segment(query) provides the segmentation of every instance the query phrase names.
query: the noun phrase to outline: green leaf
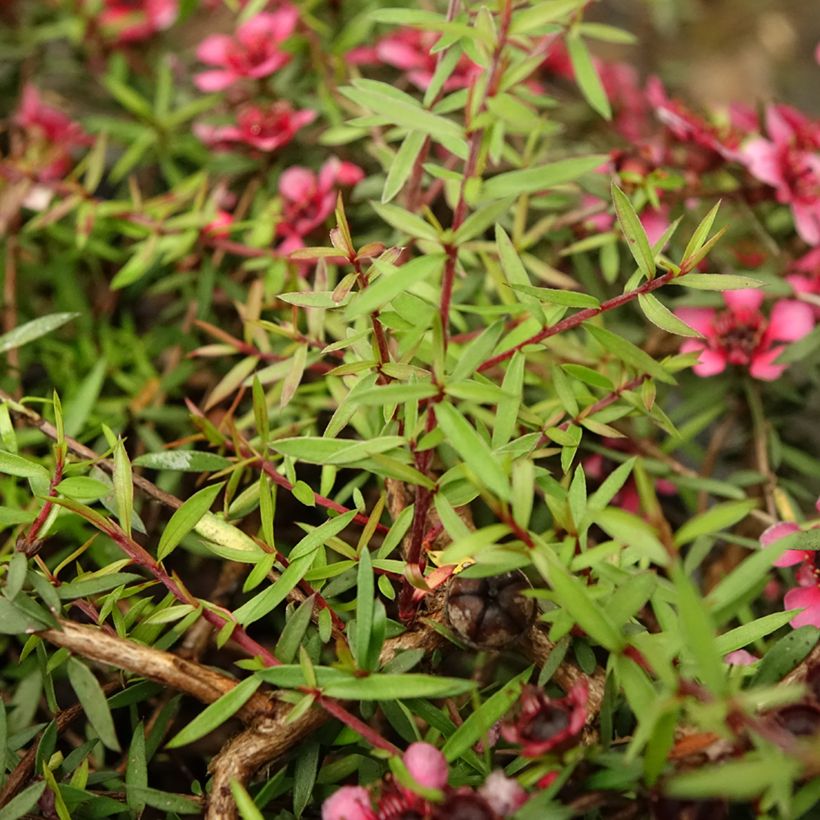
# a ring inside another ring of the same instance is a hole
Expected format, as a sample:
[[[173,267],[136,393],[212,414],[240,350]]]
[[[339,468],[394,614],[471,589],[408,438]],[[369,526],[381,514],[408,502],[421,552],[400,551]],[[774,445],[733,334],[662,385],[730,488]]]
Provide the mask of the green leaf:
[[[532,5],[528,4],[512,15],[511,34],[524,34],[539,29],[545,25],[561,19],[574,12],[581,9],[585,4],[585,0],[545,0]]]
[[[296,610],[287,618],[275,648],[275,655],[282,663],[289,664],[296,658],[298,650],[310,624],[314,609],[315,596],[310,596],[302,602]]]
[[[126,792],[126,797],[129,809],[137,816],[144,810],[145,805],[144,800],[134,794],[133,788],[146,788],[148,784],[147,775],[147,763],[145,743],[145,730],[141,720],[135,728],[131,743],[129,747],[127,765],[125,774]]]
[[[452,446],[472,471],[477,479],[501,499],[509,500],[511,491],[508,478],[490,447],[457,409],[449,403],[442,402],[435,407],[436,419],[446,438],[448,444]]]
[[[680,528],[675,535],[675,544],[680,547],[703,535],[711,535],[728,529],[745,518],[757,505],[756,499],[738,501],[732,501],[716,504],[704,512],[691,519]]]
[[[533,560],[540,572],[552,589],[556,600],[591,638],[605,648],[612,652],[620,651],[624,644],[624,640],[619,630],[612,622],[606,613],[591,597],[585,584],[569,572],[551,548],[545,544],[541,544],[536,551],[532,553]]]
[[[357,574],[355,646],[355,655],[358,666],[363,669],[368,669],[369,647],[373,625],[374,614],[375,592],[372,564],[369,550],[365,547],[362,551],[359,558]]]
[[[652,294],[639,294],[638,299],[639,304],[647,319],[659,328],[669,333],[686,337],[702,338],[702,335],[680,319]]]
[[[586,321],[584,327],[604,348],[626,364],[639,371],[645,372],[660,381],[670,384],[676,384],[675,379],[667,372],[665,368],[645,352],[625,339],[612,332]]]
[[[307,743],[300,744],[299,752],[294,767],[293,803],[295,816],[300,819],[303,812],[313,796],[319,761],[320,745],[318,741],[311,741]]]
[[[252,798],[241,783],[235,779],[230,782],[231,792],[242,820],[264,820],[264,816],[256,806]]]
[[[478,741],[487,736],[492,727],[501,719],[518,700],[523,685],[529,678],[532,671],[532,666],[507,683],[480,706],[472,711],[466,719],[447,740],[441,750],[448,762],[460,760]]]
[[[262,681],[255,677],[249,677],[239,683],[208,706],[202,711],[166,744],[167,749],[176,748],[186,745],[195,741],[206,735],[224,723],[243,707],[260,686]]]
[[[20,477],[38,479],[48,484],[50,478],[49,472],[41,465],[21,456],[6,451],[0,450],[0,473]]]
[[[222,557],[246,563],[257,563],[266,553],[246,534],[242,530],[210,512],[206,512],[199,520],[194,527],[194,531],[205,540],[205,545],[209,550]]]
[[[745,276],[730,274],[689,273],[672,279],[669,283],[700,290],[721,291],[762,287],[763,283],[760,280]]]
[[[687,654],[693,659],[700,680],[714,693],[718,695],[724,693],[726,686],[726,680],[723,662],[716,642],[714,626],[709,611],[691,581],[686,577],[681,568],[676,566],[673,570],[672,574],[677,594],[677,602],[681,633]]]
[[[392,161],[385,182],[381,199],[382,204],[387,203],[397,195],[409,178],[415,163],[425,142],[426,136],[422,131],[413,130],[408,133]]]
[[[380,218],[399,231],[418,238],[433,240],[438,239],[438,233],[436,229],[422,218],[404,209],[394,205],[371,202],[371,205]]]
[[[374,387],[363,391],[355,396],[352,401],[357,404],[381,406],[401,403],[407,401],[431,398],[439,393],[439,387],[428,382],[420,382],[418,383],[405,384],[397,383]]]
[[[61,600],[69,600],[86,597],[91,597],[129,583],[144,579],[138,573],[116,572],[91,578],[86,578],[62,584],[57,587],[56,591]]]
[[[573,181],[598,167],[607,160],[606,155],[594,155],[560,160],[546,165],[507,172],[495,176],[485,181],[482,188],[482,198],[495,199],[528,193],[543,192],[550,188]]]
[[[700,222],[692,236],[684,251],[682,259],[684,263],[688,260],[698,251],[699,251],[708,238],[710,232],[720,206],[720,202],[717,202]]]
[[[43,316],[23,324],[0,336],[0,353],[5,353],[11,350],[18,348],[47,334],[67,323],[81,314],[74,312],[62,312]]]
[[[637,550],[656,564],[666,566],[669,562],[669,555],[657,536],[652,526],[639,517],[619,508],[608,508],[594,514],[594,521],[614,539],[626,546]]]
[[[820,639],[820,629],[810,625],[805,625],[790,632],[770,647],[761,660],[755,674],[750,683],[750,687],[761,687],[776,684],[781,680],[808,656]]]
[[[626,482],[634,468],[637,458],[630,458],[611,472],[589,499],[588,506],[589,510],[603,510],[616,495]]]
[[[289,558],[289,565],[275,583],[255,596],[235,611],[234,615],[238,623],[245,625],[252,623],[272,611],[302,579],[314,561],[316,550],[330,539],[340,533],[356,515],[356,511],[352,510],[337,517],[330,519],[307,534],[291,551]]]
[[[17,820],[30,813],[37,805],[46,788],[46,781],[39,781],[29,786],[21,792],[0,809],[0,820]]]
[[[232,466],[232,462],[227,458],[213,453],[181,450],[172,450],[160,452],[147,453],[134,459],[133,465],[159,470],[166,470],[186,472],[205,472],[221,470]]]
[[[177,814],[191,815],[196,814],[201,816],[203,812],[203,807],[200,801],[182,795],[165,792],[148,787],[139,787],[135,786],[130,789],[130,794],[135,799],[143,801],[146,805],[160,810]]]
[[[566,40],[568,52],[578,86],[591,107],[606,120],[610,120],[612,116],[611,107],[607,95],[586,44],[577,30],[570,33]]]
[[[209,509],[214,500],[224,485],[224,483],[219,483],[202,489],[186,500],[174,513],[166,525],[161,535],[157,549],[157,558],[161,561],[169,555],[189,532],[191,532]]]
[[[92,726],[105,746],[115,751],[120,751],[120,747],[117,739],[111,714],[105,694],[96,678],[86,665],[72,657],[68,662],[67,670],[70,683]]]
[[[404,438],[397,436],[389,436],[377,437],[364,441],[303,436],[297,437],[277,439],[270,442],[270,447],[275,451],[295,458],[306,463],[339,465],[355,463],[371,456],[395,449],[404,445]]]
[[[133,513],[133,489],[131,463],[128,458],[122,439],[119,439],[114,450],[114,462],[113,483],[117,514],[120,525],[126,535],[131,536]]]
[[[104,497],[110,494],[111,490],[109,486],[98,480],[83,476],[77,476],[62,480],[56,487],[57,492],[68,497],[83,501],[93,501]]]
[[[720,654],[724,656],[731,652],[754,643],[788,623],[790,619],[794,617],[794,611],[778,612],[767,615],[731,630],[717,637],[717,644]]]
[[[655,266],[654,255],[648,241],[646,233],[640,220],[629,198],[612,182],[611,193],[620,226],[625,237],[630,251],[641,271],[649,281],[655,276]]]
[[[346,318],[353,319],[380,309],[401,294],[406,292],[415,285],[439,273],[443,266],[445,257],[441,254],[431,254],[417,257],[398,267],[388,263],[377,260],[373,263],[381,275],[354,297],[345,310]]]
[[[736,801],[752,800],[774,785],[779,784],[784,787],[799,774],[800,764],[779,751],[767,751],[762,759],[748,755],[743,759],[709,765],[674,775],[664,785],[664,793],[670,797],[682,799],[696,799],[719,798]]]
[[[347,700],[370,701],[433,697],[452,697],[472,691],[476,684],[469,680],[411,673],[393,674],[371,674],[365,677],[358,677],[342,671],[325,667],[315,667],[316,684],[325,696]],[[256,671],[255,675],[276,686],[294,689],[308,685],[301,666],[282,666]]]
[[[16,635],[29,633],[47,628],[48,623],[21,609],[19,600],[15,603],[0,595],[0,634]]]

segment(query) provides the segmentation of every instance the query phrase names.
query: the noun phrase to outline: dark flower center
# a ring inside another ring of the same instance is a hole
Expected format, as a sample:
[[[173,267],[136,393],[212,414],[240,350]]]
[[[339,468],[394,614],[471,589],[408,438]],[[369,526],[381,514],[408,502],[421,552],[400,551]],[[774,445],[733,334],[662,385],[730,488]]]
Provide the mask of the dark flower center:
[[[761,343],[766,327],[765,319],[756,311],[748,310],[724,311],[717,316],[714,322],[714,329],[718,337],[719,345],[726,353],[730,364],[748,365]]]
[[[569,724],[569,713],[564,709],[551,705],[545,705],[529,724],[526,733],[529,739],[537,741],[545,741],[551,739],[568,728]]]

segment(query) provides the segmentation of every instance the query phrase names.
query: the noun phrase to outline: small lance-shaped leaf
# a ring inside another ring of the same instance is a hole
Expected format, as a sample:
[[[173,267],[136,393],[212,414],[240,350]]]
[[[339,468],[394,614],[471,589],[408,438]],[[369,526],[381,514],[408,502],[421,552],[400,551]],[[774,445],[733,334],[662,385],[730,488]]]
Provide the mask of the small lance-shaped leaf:
[[[686,522],[675,535],[674,540],[676,546],[682,546],[703,535],[713,534],[727,529],[745,518],[757,505],[757,500],[731,501],[717,504]]]
[[[607,160],[607,155],[593,155],[560,160],[546,165],[506,172],[493,177],[483,183],[482,198],[491,199],[544,191],[552,187],[572,181],[593,170]]]
[[[273,610],[302,579],[314,561],[316,550],[324,543],[341,532],[357,514],[355,509],[327,521],[307,534],[291,551],[289,558],[289,565],[275,583],[255,596],[234,612],[235,617],[240,624],[247,625],[257,620]]]
[[[393,199],[400,191],[408,179],[426,138],[423,132],[414,130],[409,132],[403,141],[391,163],[382,193],[381,202],[386,203]]]
[[[249,677],[239,683],[208,706],[200,713],[166,744],[166,748],[176,748],[196,741],[221,725],[236,713],[246,703],[263,682],[256,677]]]
[[[185,501],[174,513],[162,532],[157,550],[157,560],[162,560],[169,555],[189,532],[193,530],[196,525],[208,510],[225,482],[203,488]]]
[[[27,815],[36,807],[46,788],[45,780],[32,784],[3,806],[0,810],[0,820],[16,820]]]
[[[569,35],[566,41],[568,52],[578,85],[585,98],[592,108],[606,120],[610,120],[612,116],[611,107],[607,95],[586,44],[580,35],[575,31]]]
[[[530,667],[510,681],[483,703],[479,708],[475,709],[448,739],[442,748],[442,752],[447,760],[451,762],[459,759],[491,730],[494,725],[502,718],[518,699],[523,685],[529,678],[532,671]]]
[[[263,815],[256,806],[252,798],[244,787],[238,780],[234,779],[230,784],[231,792],[242,820],[263,820]]]
[[[375,598],[374,582],[371,558],[369,550],[365,547],[360,554],[357,573],[356,618],[355,640],[356,660],[360,668],[367,668],[368,651],[373,623]]]
[[[700,222],[687,245],[684,251],[682,259],[685,264],[693,254],[701,249],[708,237],[720,206],[720,202],[717,202]]]
[[[17,327],[0,337],[0,354],[20,347],[49,333],[65,324],[81,314],[74,312],[66,312],[46,315]]]
[[[166,470],[188,472],[205,472],[221,470],[233,465],[229,459],[214,453],[180,450],[147,453],[136,458],[133,463],[135,466],[146,467],[158,470]]]
[[[133,489],[131,465],[122,440],[118,439],[114,452],[114,465],[113,482],[117,513],[120,525],[124,532],[130,537],[132,528],[133,510]]]
[[[638,298],[639,305],[647,319],[659,328],[669,333],[686,337],[702,338],[702,334],[691,327],[679,318],[652,294],[640,294]]]
[[[310,624],[314,609],[315,596],[310,596],[300,604],[293,614],[286,618],[285,624],[275,647],[275,657],[285,664],[291,663],[295,659],[304,636]]]
[[[10,475],[25,478],[32,478],[39,479],[47,483],[50,478],[48,471],[41,465],[14,453],[0,450],[0,474]]]
[[[261,548],[245,533],[237,527],[212,513],[206,511],[194,526],[194,531],[205,540],[205,545],[210,550],[221,557],[246,563],[257,563],[265,554]]]
[[[0,595],[0,634],[8,634],[12,635],[32,632],[46,628],[47,624],[45,620],[41,620],[33,615],[23,611],[19,605],[23,602],[18,599],[18,605]]]
[[[749,756],[743,759],[703,767],[674,775],[664,785],[664,793],[671,797],[685,799],[705,799],[714,797],[726,800],[747,801],[759,796],[774,784],[780,784],[782,789],[797,775],[801,764],[782,753],[776,754],[766,753],[762,759]]]
[[[280,409],[287,406],[295,393],[303,377],[307,359],[307,344],[303,344],[298,346],[292,358],[290,370],[283,381],[282,391],[280,398]]]
[[[763,284],[761,280],[746,276],[731,274],[688,273],[670,280],[670,283],[699,290],[720,291],[755,288],[760,288]]]
[[[646,233],[630,200],[613,182],[611,192],[619,223],[626,239],[630,251],[640,269],[647,279],[653,279],[655,272],[654,256],[648,241]]]
[[[127,766],[125,776],[127,802],[130,810],[137,816],[145,809],[145,801],[133,793],[133,788],[146,788],[148,784],[147,775],[147,768],[145,734],[143,723],[139,722],[135,729],[128,753]]]
[[[445,434],[446,440],[457,452],[479,480],[501,499],[509,501],[511,492],[509,481],[490,447],[459,411],[453,406],[447,403],[440,403],[435,410],[437,422]]]
[[[727,688],[723,662],[716,643],[714,626],[710,614],[701,597],[692,583],[679,566],[673,568],[672,574],[677,594],[677,604],[681,630],[686,650],[694,662],[699,678],[714,694],[720,694]]]
[[[523,34],[538,29],[547,24],[559,20],[569,14],[581,9],[585,4],[585,0],[544,0],[544,2],[524,5],[521,10],[516,12],[513,16],[511,27],[511,34]]]
[[[532,555],[534,563],[552,589],[556,600],[591,638],[609,651],[616,652],[622,648],[624,643],[623,637],[604,611],[590,596],[585,585],[569,572],[551,548],[543,543]]]
[[[120,747],[117,739],[111,714],[108,705],[105,694],[96,678],[89,668],[75,658],[71,658],[68,663],[68,676],[72,687],[92,726],[105,746],[115,751],[119,751]]]
[[[760,687],[775,684],[791,671],[809,654],[820,639],[820,630],[813,626],[806,625],[790,632],[770,647],[760,662],[755,675],[750,683],[750,687]]]
[[[664,367],[644,351],[625,339],[603,328],[588,322],[583,326],[604,348],[626,364],[636,369],[644,372],[665,383],[676,384],[675,379],[666,371]]]

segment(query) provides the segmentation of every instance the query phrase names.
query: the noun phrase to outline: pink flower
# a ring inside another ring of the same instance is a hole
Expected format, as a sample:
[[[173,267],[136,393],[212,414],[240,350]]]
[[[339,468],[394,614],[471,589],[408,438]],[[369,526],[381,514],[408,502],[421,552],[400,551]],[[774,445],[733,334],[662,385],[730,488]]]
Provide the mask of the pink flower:
[[[794,217],[796,230],[804,241],[811,245],[820,244],[820,144],[820,123],[810,122],[798,112],[786,106],[769,106],[766,116],[766,128],[769,139],[759,137],[746,142],[741,151],[742,160],[751,174],[776,190],[776,197],[779,202],[790,205]]]
[[[514,722],[504,723],[500,731],[505,740],[521,746],[521,754],[526,757],[539,757],[553,751],[563,751],[578,742],[587,716],[588,685],[582,678],[573,687],[565,698],[551,699],[539,687],[526,686],[520,698],[520,707],[518,715]]]
[[[169,28],[175,21],[178,15],[178,0],[103,0],[104,9],[99,12],[98,23],[103,32],[120,44],[132,43],[148,39],[158,32]]]
[[[759,311],[764,297],[762,292],[750,289],[733,291],[722,294],[728,310],[719,311],[703,308],[680,308],[675,314],[705,338],[701,340],[689,339],[680,346],[683,353],[700,352],[699,360],[693,369],[698,376],[707,377],[723,372],[727,365],[739,365],[747,367],[754,378],[769,381],[779,378],[787,365],[775,364],[775,360],[784,349],[784,345],[775,345],[774,342],[794,342],[807,334],[813,329],[814,319],[810,306],[793,300],[780,300],[774,305],[768,319]]]
[[[279,191],[284,203],[284,213],[276,231],[285,238],[280,250],[286,253],[302,246],[304,237],[324,222],[335,208],[337,186],[353,186],[363,178],[364,172],[357,165],[332,158],[321,167],[318,175],[312,170],[299,166],[293,166],[282,173],[279,182]]]
[[[668,228],[670,223],[669,216],[669,207],[662,204],[658,210],[651,207],[644,208],[640,215],[640,219],[647,236],[650,245],[653,246],[661,237]]]
[[[444,756],[435,746],[422,742],[415,742],[408,747],[403,756],[403,761],[409,773],[418,784],[426,788],[441,790],[447,785],[448,777],[448,765]]]
[[[784,597],[784,610],[801,609],[804,610],[790,620],[790,625],[795,629],[806,625],[810,625],[820,628],[820,568],[813,566],[809,572],[798,574],[799,586],[788,591]]]
[[[797,294],[804,294],[810,297],[816,297],[812,304],[816,320],[820,318],[820,246],[814,248],[793,263],[790,274],[785,277]]]
[[[766,529],[761,535],[759,540],[762,547],[768,546],[787,536],[791,535],[801,530],[795,523],[789,522],[780,522]],[[781,567],[791,566],[807,560],[812,557],[812,552],[804,550],[786,550],[773,562],[774,566]]]
[[[289,143],[294,137],[297,131],[314,120],[317,113],[310,110],[295,111],[288,102],[278,101],[265,108],[258,106],[247,106],[239,111],[235,125],[219,126],[200,124],[194,125],[194,132],[201,141],[218,150],[228,150],[235,144],[243,144],[260,151],[268,152],[276,150]]]
[[[386,64],[406,72],[408,80],[419,89],[425,90],[431,82],[437,63],[437,55],[430,50],[439,41],[439,35],[435,32],[430,32],[412,28],[404,28],[396,31],[378,41],[375,47],[365,47],[354,49],[345,56],[350,64]],[[463,54],[450,76],[445,82],[444,89],[448,91],[468,87],[474,78],[483,70]]]
[[[207,92],[220,91],[245,78],[259,79],[269,76],[286,64],[290,59],[290,55],[278,49],[279,44],[292,34],[298,21],[298,10],[293,6],[287,5],[272,13],[262,12],[249,19],[239,27],[233,37],[222,34],[216,34],[206,37],[197,48],[197,56],[200,61],[219,68],[198,74],[194,81],[199,89]]]
[[[324,802],[322,806],[322,820],[377,820],[377,814],[372,810],[369,793],[365,788],[358,786],[343,786]]]
[[[724,659],[725,663],[732,665],[748,666],[757,662],[759,658],[751,653],[744,649],[740,649],[727,654]]]
[[[73,163],[71,152],[75,149],[88,146],[91,141],[80,125],[59,110],[44,103],[38,90],[32,84],[27,84],[23,90],[20,105],[14,117],[15,123],[24,130],[28,145],[30,149],[28,156],[36,162],[38,179],[44,182],[62,178],[69,170]]]
[[[215,217],[202,228],[202,233],[209,238],[220,239],[230,236],[230,231],[231,227],[234,222],[234,218],[231,213],[220,208],[216,213]]]

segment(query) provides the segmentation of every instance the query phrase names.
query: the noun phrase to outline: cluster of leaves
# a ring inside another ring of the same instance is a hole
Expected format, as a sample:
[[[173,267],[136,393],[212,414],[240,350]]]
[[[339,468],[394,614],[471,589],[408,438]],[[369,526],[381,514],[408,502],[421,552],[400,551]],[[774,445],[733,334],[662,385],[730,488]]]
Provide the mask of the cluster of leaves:
[[[0,223],[6,263],[0,451],[0,654],[0,818],[173,815],[237,811],[245,818],[310,816],[343,783],[389,791],[397,781],[431,810],[444,798],[412,783],[399,750],[422,739],[443,750],[452,788],[476,788],[499,766],[532,794],[516,817],[608,816],[630,803],[636,816],[669,816],[691,800],[718,814],[728,801],[770,817],[808,817],[820,800],[820,705],[803,682],[819,666],[817,626],[791,627],[778,590],[793,576],[772,566],[790,549],[816,571],[819,540],[811,518],[820,470],[811,407],[818,399],[820,332],[772,337],[758,304],[721,335],[684,321],[691,309],[716,313],[718,294],[762,289],[778,301],[797,296],[782,275],[805,250],[804,204],[756,184],[740,158],[693,118],[698,153],[682,138],[652,163],[613,124],[628,112],[590,45],[632,42],[628,34],[598,21],[584,0],[450,4],[449,12],[354,3],[301,3],[283,69],[217,95],[196,91],[193,48],[175,54],[180,38],[202,39],[202,18],[231,31],[265,12],[267,2],[227,3],[168,2],[175,28],[120,41],[106,34],[104,16],[121,4],[11,4],[15,21],[0,46],[16,65],[1,78],[9,90],[36,64],[40,84],[74,84],[74,112],[90,136],[67,169],[53,170],[60,145],[11,110],[6,155],[0,161]],[[537,623],[506,651],[475,650],[447,618],[444,598],[452,578],[485,578],[523,572],[537,605]],[[577,746],[532,756],[495,733],[530,683],[557,697],[579,679],[588,682],[587,727]],[[291,145],[208,146],[196,131],[212,115],[296,102],[318,114]],[[707,379],[690,372],[706,347],[727,359],[751,344],[749,359],[785,370],[780,380],[756,381],[741,367]],[[388,32],[399,24],[424,80],[395,71]],[[224,763],[259,741],[254,725],[275,722],[272,745],[239,772]],[[281,181],[297,159],[314,172],[299,203]],[[759,535],[783,519],[796,530],[760,548]],[[743,648],[759,657],[750,667],[725,662]],[[648,215],[668,215],[659,235],[648,236]]]

